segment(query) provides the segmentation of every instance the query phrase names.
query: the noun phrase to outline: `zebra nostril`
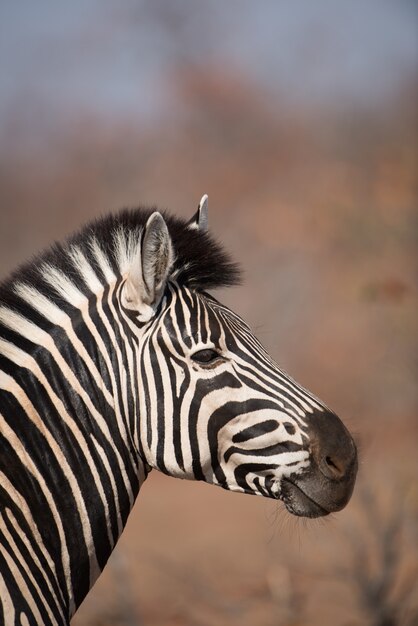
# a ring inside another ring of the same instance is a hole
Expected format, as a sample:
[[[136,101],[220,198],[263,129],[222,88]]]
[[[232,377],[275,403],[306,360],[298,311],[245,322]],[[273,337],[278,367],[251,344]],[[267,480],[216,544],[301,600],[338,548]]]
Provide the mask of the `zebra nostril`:
[[[333,482],[339,482],[353,485],[357,471],[357,453],[355,444],[350,434],[342,422],[332,411],[324,409],[322,412],[318,411],[313,414],[309,424],[309,429],[310,449],[314,463],[325,478]]]
[[[324,457],[321,467],[322,472],[329,478],[337,479],[342,478],[345,474],[346,469],[344,462],[339,459],[332,457],[328,455]]]

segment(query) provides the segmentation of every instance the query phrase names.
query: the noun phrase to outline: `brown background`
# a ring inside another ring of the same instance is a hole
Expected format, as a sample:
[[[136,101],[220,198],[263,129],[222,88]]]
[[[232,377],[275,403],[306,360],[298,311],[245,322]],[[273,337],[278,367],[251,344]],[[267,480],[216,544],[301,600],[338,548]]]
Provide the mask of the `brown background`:
[[[246,1],[237,13],[217,2],[214,13],[191,2],[179,2],[176,9],[161,1],[118,9],[116,2],[90,8],[90,21],[79,31],[67,63],[80,77],[86,58],[88,82],[75,83],[88,100],[61,102],[53,90],[66,82],[56,77],[64,45],[51,22],[38,36],[43,59],[33,76],[12,76],[21,89],[7,107],[0,108],[0,277],[45,246],[106,211],[139,204],[154,205],[191,217],[202,194],[209,193],[210,228],[245,269],[245,285],[216,295],[244,317],[280,365],[330,405],[356,434],[362,454],[358,487],[348,509],[328,520],[308,522],[290,517],[279,503],[228,493],[203,484],[184,483],[153,473],[144,485],[123,536],[102,577],[73,621],[76,626],[120,625],[171,626],[380,625],[413,624],[417,617],[417,401],[416,388],[417,320],[416,241],[417,169],[417,88],[415,67],[400,66],[383,90],[377,88],[378,79],[390,66],[392,47],[366,80],[341,95],[344,75],[325,84],[318,97],[280,81],[274,72],[284,55],[293,55],[279,39],[267,56],[271,64],[268,77],[256,66],[251,71],[231,57],[219,39],[224,17],[235,34],[250,18]],[[164,87],[155,111],[143,111],[141,84],[151,90],[152,65],[141,75],[142,60],[137,58],[138,75],[128,66],[126,80],[138,86],[133,97],[122,91],[120,97],[131,109],[106,108],[94,93],[95,67],[117,91],[120,77],[107,68],[95,44],[121,36],[118,50],[133,44],[123,33],[138,33],[150,55],[160,46],[162,65],[155,71]],[[323,44],[323,31],[312,28],[302,8],[281,16],[307,22],[306,78],[313,69],[332,67],[338,76],[338,37],[313,67],[308,63]],[[355,25],[368,19],[371,56],[375,29],[391,29],[368,0],[369,12],[350,21],[355,48]],[[262,45],[262,34],[255,32],[253,41],[242,41],[247,55]],[[266,1],[266,23],[279,17]],[[318,2],[318,15],[327,22],[326,3]],[[368,45],[359,50],[368,64]],[[218,54],[205,53],[210,41]],[[145,33],[159,42],[148,45]]]

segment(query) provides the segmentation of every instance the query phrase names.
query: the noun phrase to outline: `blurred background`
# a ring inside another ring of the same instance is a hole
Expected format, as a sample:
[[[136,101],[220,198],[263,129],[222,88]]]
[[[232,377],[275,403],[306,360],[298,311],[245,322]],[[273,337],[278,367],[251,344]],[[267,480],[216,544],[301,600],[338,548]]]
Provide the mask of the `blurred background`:
[[[186,218],[192,215],[203,192],[209,194],[211,229],[244,268],[245,285],[216,295],[250,322],[262,342],[285,370],[334,408],[356,434],[362,452],[358,488],[347,509],[329,520],[306,522],[292,518],[276,503],[168,478],[154,472],[145,483],[124,534],[104,573],[73,621],[75,626],[171,626],[410,625],[418,623],[417,352],[417,214],[418,10],[416,0],[286,1],[86,0],[67,3],[2,0],[0,8],[0,278],[40,249],[107,211],[140,204],[164,207]]]

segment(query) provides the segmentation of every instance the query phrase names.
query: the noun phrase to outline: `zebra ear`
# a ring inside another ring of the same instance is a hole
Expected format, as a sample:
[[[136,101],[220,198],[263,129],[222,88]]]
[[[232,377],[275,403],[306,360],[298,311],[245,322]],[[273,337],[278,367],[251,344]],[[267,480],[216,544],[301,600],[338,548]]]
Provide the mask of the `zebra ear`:
[[[142,268],[142,272],[144,283],[149,299],[149,303],[153,304],[158,300],[164,288],[173,260],[173,248],[171,240],[165,220],[159,212],[154,212],[147,221],[143,235],[141,248]]]
[[[126,282],[124,298],[126,306],[136,309],[141,313],[143,318],[150,319],[163,294],[165,285],[174,259],[172,243],[165,220],[159,212],[154,212],[149,218],[143,231],[140,249],[136,255]]]
[[[201,199],[197,211],[187,225],[189,229],[194,229],[202,231],[208,231],[208,194],[204,194]]]

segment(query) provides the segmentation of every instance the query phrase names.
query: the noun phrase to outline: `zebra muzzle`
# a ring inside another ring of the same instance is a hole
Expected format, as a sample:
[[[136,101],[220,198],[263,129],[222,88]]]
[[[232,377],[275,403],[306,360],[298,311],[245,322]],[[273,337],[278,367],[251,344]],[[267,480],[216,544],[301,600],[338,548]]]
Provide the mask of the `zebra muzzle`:
[[[282,480],[280,498],[291,513],[298,516],[313,517],[323,516],[343,509],[351,498],[356,478],[358,467],[357,450],[354,440],[340,419],[332,411],[317,411],[310,418],[308,430],[310,457],[309,467],[303,473],[288,476]]]

